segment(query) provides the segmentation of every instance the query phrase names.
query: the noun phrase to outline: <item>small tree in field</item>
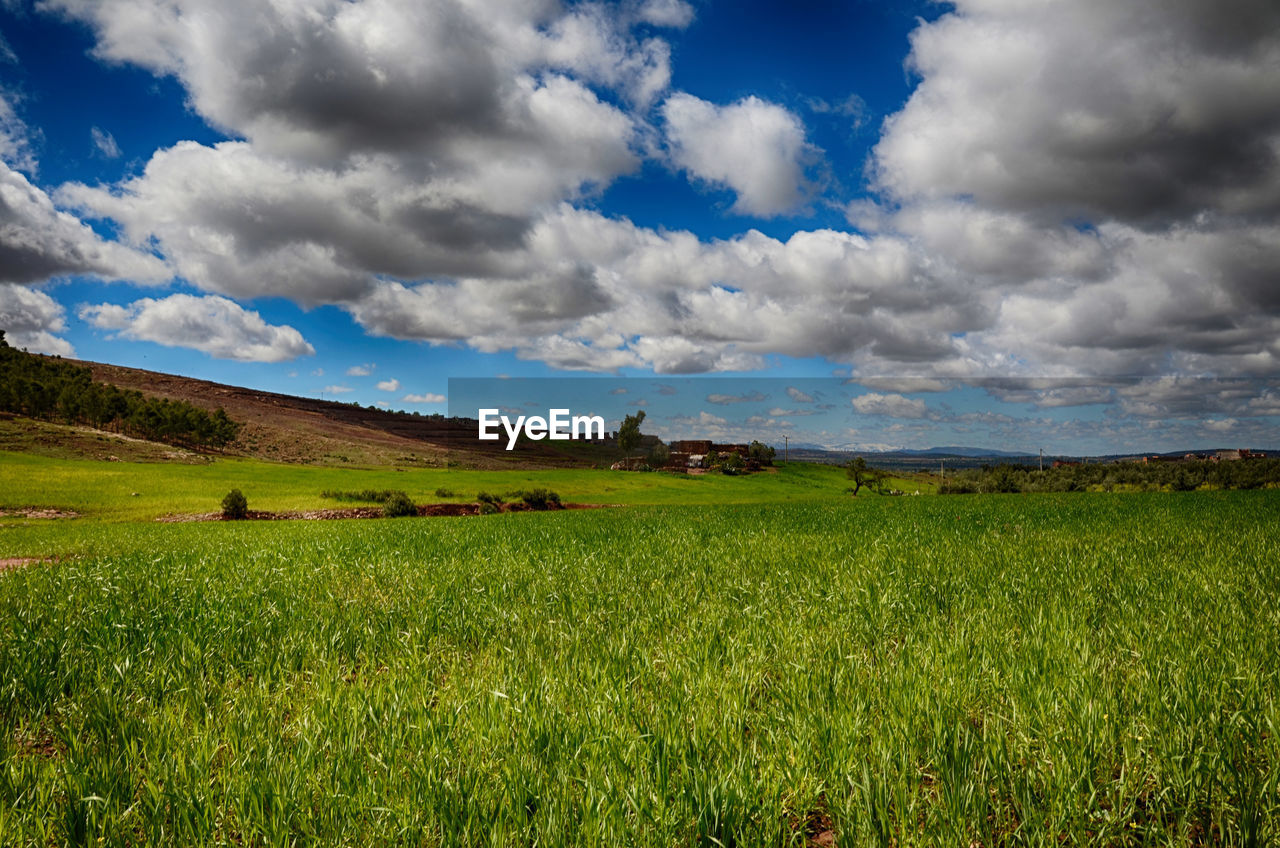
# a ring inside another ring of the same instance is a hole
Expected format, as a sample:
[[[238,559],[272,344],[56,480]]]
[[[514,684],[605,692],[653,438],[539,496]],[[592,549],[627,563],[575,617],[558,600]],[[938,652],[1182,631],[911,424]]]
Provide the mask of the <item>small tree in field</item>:
[[[222,499],[222,514],[224,519],[233,520],[241,520],[247,518],[247,499],[239,489],[233,489]]]
[[[856,457],[848,462],[845,467],[847,477],[853,481],[853,495],[856,497],[861,488],[865,486],[878,492],[882,488],[886,475],[883,471],[869,467],[863,457]]]
[[[640,425],[646,417],[646,411],[640,410],[635,414],[626,416],[618,431],[617,442],[624,455],[628,455],[640,444],[642,437],[640,430]]]

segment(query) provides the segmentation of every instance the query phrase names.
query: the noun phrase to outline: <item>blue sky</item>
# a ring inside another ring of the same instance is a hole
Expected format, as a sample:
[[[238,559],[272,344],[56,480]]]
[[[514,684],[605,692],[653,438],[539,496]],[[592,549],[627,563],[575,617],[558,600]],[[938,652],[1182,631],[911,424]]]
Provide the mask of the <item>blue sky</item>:
[[[1033,0],[879,3],[496,0],[251,2],[44,0],[0,4],[0,323],[20,347],[281,391],[431,412],[446,410],[449,378],[575,376],[835,381],[842,397],[821,422],[734,407],[735,419],[691,391],[688,427],[726,426],[840,446],[982,445],[1083,453],[1238,445],[1279,447],[1280,384],[1280,15],[1272,2],[1188,3]]]

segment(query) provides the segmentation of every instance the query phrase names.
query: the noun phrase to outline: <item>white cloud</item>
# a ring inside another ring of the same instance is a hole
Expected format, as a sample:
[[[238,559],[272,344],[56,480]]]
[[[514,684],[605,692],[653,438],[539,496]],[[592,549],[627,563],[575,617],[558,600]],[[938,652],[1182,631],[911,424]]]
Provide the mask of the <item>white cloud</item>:
[[[345,372],[347,376],[366,377],[371,375],[376,367],[372,362],[367,364],[359,365],[349,367]]]
[[[104,157],[110,159],[118,158],[123,154],[112,134],[94,125],[91,129],[91,140],[98,153]]]
[[[17,283],[41,282],[50,278],[76,274],[90,275],[105,279],[125,279],[140,282],[162,282],[171,276],[164,264],[153,256],[101,238],[77,218],[56,208],[49,196],[20,173],[0,161],[0,282]]]
[[[313,4],[131,0],[128,4],[51,0],[44,4],[92,26],[98,56],[176,77],[199,115],[238,140],[211,146],[185,142],[155,153],[142,173],[113,187],[63,186],[57,202],[118,223],[129,247],[103,241],[11,169],[0,179],[0,265],[13,283],[81,273],[159,283],[175,273],[201,289],[243,298],[271,295],[344,308],[371,334],[500,350],[567,369],[690,372],[762,368],[767,356],[824,357],[849,366],[864,386],[886,393],[924,391],[993,376],[1213,374],[1266,376],[1280,371],[1280,226],[1280,92],[1274,84],[1280,17],[1274,4],[1241,0],[1227,16],[1213,3],[965,0],[912,35],[912,65],[921,80],[904,109],[886,123],[871,165],[884,202],[862,201],[847,211],[871,236],[824,229],[774,239],[754,229],[727,240],[646,228],[572,205],[636,168],[663,129],[671,162],[701,180],[736,192],[735,211],[768,216],[795,209],[811,190],[804,170],[816,155],[796,114],[753,96],[722,106],[682,93],[668,97],[669,49],[651,27],[689,25],[693,7],[676,0],[632,0],[623,4],[318,2]],[[27,132],[11,110],[0,109],[0,154]],[[1116,394],[1125,409],[1160,408],[1163,401]],[[1085,396],[1061,392],[1037,397],[1042,405],[1069,404]]]
[[[899,394],[887,394],[870,393],[852,398],[852,406],[858,413],[866,415],[880,415],[898,418],[917,419],[927,417],[928,409],[924,401],[917,399],[911,399]]]
[[[396,392],[401,388],[401,384],[399,380],[394,378],[387,380],[381,381],[376,384],[376,388],[381,391],[392,392]]]
[[[73,357],[75,352],[71,344],[55,334],[65,331],[65,311],[61,304],[45,293],[25,286],[0,283],[0,331],[4,331],[6,342],[12,347],[34,352]]]
[[[10,97],[0,89],[0,162],[21,170],[34,173],[37,167],[37,162],[31,147],[31,130],[17,114]]]
[[[903,110],[888,121],[876,154],[880,182],[899,197],[972,197],[979,205],[1064,217],[1106,218],[1150,223],[1212,210],[1233,213],[1275,212],[1280,194],[1280,88],[1275,85],[1275,64],[1280,58],[1280,11],[1269,0],[1241,0],[1227,13],[1213,0],[1137,0],[1119,4],[1106,0],[1044,0],[1034,3],[958,0],[955,11],[913,32],[910,64],[923,78]]]
[[[697,179],[732,189],[738,194],[733,209],[736,213],[770,217],[791,211],[803,203],[810,187],[805,175],[806,165],[817,153],[806,140],[804,126],[798,118],[783,107],[749,96],[727,106],[718,106],[685,93],[677,93],[666,99],[661,108],[672,162]]]
[[[795,387],[787,386],[785,392],[795,403],[814,403],[816,398]]]
[[[174,294],[162,299],[145,298],[124,306],[107,303],[81,306],[78,312],[80,318],[101,329],[116,331],[126,338],[153,342],[170,347],[184,347],[204,352],[215,358],[260,362],[280,362],[315,353],[314,349],[294,327],[267,324],[258,312],[246,310],[231,300],[216,296],[200,297],[184,294]]]
[[[322,390],[322,393],[327,394],[343,394],[352,392],[355,389],[344,385],[337,384],[325,386]]]
[[[417,404],[443,404],[448,400],[445,395],[433,393],[424,393],[422,394],[407,394],[402,398],[402,402]]]
[[[678,28],[685,28],[691,23],[694,17],[694,10],[692,6],[683,0],[644,0],[639,9],[637,15],[639,19],[651,25]]]

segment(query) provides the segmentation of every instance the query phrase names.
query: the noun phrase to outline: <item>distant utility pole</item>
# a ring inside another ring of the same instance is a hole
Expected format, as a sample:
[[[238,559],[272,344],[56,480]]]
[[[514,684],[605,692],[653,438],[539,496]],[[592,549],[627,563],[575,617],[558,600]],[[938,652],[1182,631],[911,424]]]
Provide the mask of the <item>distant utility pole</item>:
[[[789,458],[789,436],[784,434],[784,465],[788,464]]]
[[[1039,469],[1042,473],[1043,469],[1043,448],[1039,448]]]

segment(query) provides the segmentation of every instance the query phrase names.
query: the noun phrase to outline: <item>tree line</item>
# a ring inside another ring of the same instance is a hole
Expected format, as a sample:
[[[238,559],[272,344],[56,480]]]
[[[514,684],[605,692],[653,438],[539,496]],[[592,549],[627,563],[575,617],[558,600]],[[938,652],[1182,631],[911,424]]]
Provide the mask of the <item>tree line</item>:
[[[1005,464],[949,473],[940,494],[1101,491],[1190,491],[1202,487],[1221,489],[1255,489],[1280,485],[1280,459],[1258,457],[1233,461],[1187,460],[1140,463],[1074,464],[1040,470],[1035,466]]]
[[[90,369],[55,358],[46,358],[15,349],[8,344],[0,330],[0,411],[34,418],[106,429],[145,439],[192,447],[222,447],[234,440],[240,428],[221,408],[212,413],[186,402],[148,397],[139,392],[93,381]]]

